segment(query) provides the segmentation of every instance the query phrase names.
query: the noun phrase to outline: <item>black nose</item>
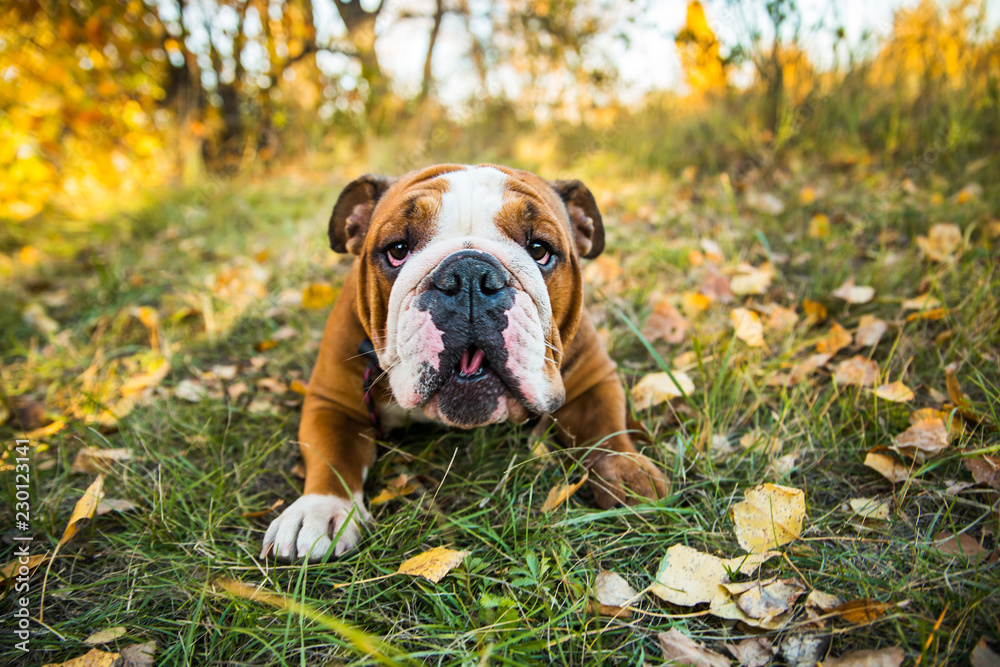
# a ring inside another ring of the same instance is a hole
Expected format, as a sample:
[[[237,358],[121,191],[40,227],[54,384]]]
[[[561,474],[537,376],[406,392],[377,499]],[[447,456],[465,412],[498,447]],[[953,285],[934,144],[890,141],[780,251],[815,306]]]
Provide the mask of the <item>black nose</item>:
[[[478,251],[464,250],[455,253],[444,260],[431,276],[432,288],[438,292],[440,300],[456,305],[463,304],[474,318],[476,311],[488,309],[500,299],[508,285],[508,272],[492,255]]]

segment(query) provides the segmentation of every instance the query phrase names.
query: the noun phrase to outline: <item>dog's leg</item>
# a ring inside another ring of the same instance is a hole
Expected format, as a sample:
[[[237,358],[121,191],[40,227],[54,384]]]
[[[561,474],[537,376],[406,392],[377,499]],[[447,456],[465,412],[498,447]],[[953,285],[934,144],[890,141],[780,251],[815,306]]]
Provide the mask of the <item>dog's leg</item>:
[[[558,441],[585,464],[591,475],[591,484],[597,504],[604,509],[620,503],[631,504],[664,497],[669,489],[669,481],[650,459],[637,452],[630,436],[626,433],[627,403],[624,389],[617,375],[615,366],[598,340],[594,327],[585,315],[564,366],[564,375],[567,391],[567,402],[552,415],[555,421],[554,432]]]

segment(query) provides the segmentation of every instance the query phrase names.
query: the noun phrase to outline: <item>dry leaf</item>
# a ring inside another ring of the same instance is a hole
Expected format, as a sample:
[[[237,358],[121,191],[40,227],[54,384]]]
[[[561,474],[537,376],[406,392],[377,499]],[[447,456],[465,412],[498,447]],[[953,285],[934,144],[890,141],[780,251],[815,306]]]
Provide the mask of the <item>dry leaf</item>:
[[[855,385],[865,387],[875,386],[879,379],[880,373],[877,363],[862,356],[856,356],[842,362],[838,365],[834,375],[834,381],[839,385]]]
[[[825,306],[821,303],[808,299],[804,299],[802,303],[803,309],[806,315],[806,322],[811,325],[826,320],[828,314]]]
[[[32,572],[40,565],[47,561],[49,557],[47,554],[35,554],[27,557],[27,563],[21,563],[19,559],[13,560],[0,568],[0,578],[4,581],[8,580],[16,574],[27,576]],[[23,567],[24,571],[20,571]]]
[[[970,655],[969,660],[972,667],[997,667],[1000,663],[1000,646],[995,640],[990,640],[986,637],[982,637]]]
[[[989,552],[976,540],[966,533],[955,534],[948,531],[943,531],[935,535],[933,548],[942,554],[977,560]]]
[[[856,286],[852,277],[831,294],[833,296],[843,300],[851,304],[862,304],[870,302],[874,298],[875,289],[869,286]]]
[[[668,664],[681,665],[692,665],[700,667],[727,667],[732,663],[729,659],[704,647],[683,634],[676,628],[672,628],[667,632],[657,634],[664,658]]]
[[[895,438],[895,444],[900,452],[912,458],[918,463],[922,463],[940,453],[948,446],[948,433],[944,424],[940,419],[935,418],[919,421]]]
[[[708,296],[697,292],[685,291],[682,295],[682,308],[688,317],[695,317],[703,312],[709,307],[711,300]]]
[[[915,393],[906,385],[899,381],[881,385],[875,390],[876,395],[880,398],[887,401],[900,403],[912,401]]]
[[[716,241],[709,239],[700,239],[700,246],[707,260],[721,265],[724,261],[724,255],[720,245]]]
[[[693,382],[687,374],[682,371],[674,370],[669,374],[665,372],[656,372],[645,375],[630,391],[636,411],[641,411],[664,403],[672,399],[693,394],[695,387]]]
[[[811,238],[824,238],[829,236],[831,228],[829,217],[822,213],[817,213],[810,218],[807,234]]]
[[[805,590],[803,584],[796,579],[783,579],[769,582],[753,582],[752,586],[738,597],[737,602],[738,607],[750,618],[766,622],[788,611],[793,603]]]
[[[761,213],[772,215],[778,215],[783,212],[784,208],[783,201],[775,195],[771,193],[761,193],[754,190],[749,190],[746,194],[746,202],[749,207]]]
[[[794,309],[787,308],[777,305],[772,305],[767,313],[766,322],[767,327],[779,331],[784,331],[792,329],[798,323],[798,315]]]
[[[731,508],[730,515],[734,522],[736,535],[740,545],[745,551],[760,553],[799,538],[805,515],[805,493],[799,489],[771,484],[763,484],[746,492],[744,501],[738,503]]]
[[[906,322],[925,321],[935,321],[944,319],[949,314],[950,310],[943,308],[935,308],[909,314],[906,318]]]
[[[904,300],[902,306],[903,310],[915,310],[919,311],[932,309],[940,307],[941,303],[937,298],[928,293]]]
[[[763,326],[757,314],[745,308],[735,308],[730,313],[737,337],[751,347],[759,347],[764,346]]]
[[[977,458],[968,458],[964,459],[964,464],[971,474],[976,483],[987,485],[995,489],[1000,490],[1000,457],[994,456],[984,455]]]
[[[95,633],[83,640],[85,644],[95,646],[112,642],[127,633],[127,628],[119,626],[109,628]]]
[[[266,516],[285,503],[284,500],[279,498],[280,499],[275,500],[269,508],[261,510],[244,512],[240,515],[245,518],[258,518]]]
[[[712,601],[718,593],[718,586],[730,580],[723,560],[715,556],[703,553],[685,545],[674,545],[668,549],[662,560],[655,581],[650,587],[650,591],[658,597],[673,604],[683,606],[691,606]]]
[[[201,383],[192,379],[188,378],[180,381],[176,386],[173,391],[175,397],[189,402],[196,403],[200,401],[207,395],[207,391]]]
[[[407,560],[400,565],[396,573],[422,577],[436,584],[453,569],[460,564],[469,552],[452,550],[442,547],[436,547],[430,550],[417,555]]]
[[[884,321],[872,315],[863,315],[860,319],[858,329],[855,336],[855,340],[856,344],[862,347],[868,347],[877,345],[883,335],[887,332],[888,326]]]
[[[668,343],[674,344],[681,343],[690,327],[689,323],[672,304],[662,301],[656,305],[642,330],[642,335],[650,342],[662,339]]]
[[[865,458],[864,465],[871,468],[893,483],[899,483],[907,481],[910,477],[908,467],[895,458],[885,454],[869,451]]]
[[[62,663],[49,663],[43,667],[124,667],[124,660],[121,654],[105,652],[95,648],[90,651],[86,654]]]
[[[573,484],[563,484],[553,487],[549,492],[541,508],[541,512],[548,513],[558,508],[564,503],[578,490],[582,487],[589,477],[589,473],[585,473],[583,477],[577,482]]]
[[[812,607],[827,612],[841,605],[841,601],[837,596],[815,589],[809,593],[805,602],[807,607]]]
[[[601,605],[620,608],[633,604],[638,597],[638,593],[632,588],[624,578],[612,571],[602,570],[598,574],[595,580],[594,589],[595,597]]]
[[[113,511],[119,513],[133,510],[138,507],[129,500],[113,498],[104,498],[98,505],[96,509],[95,516],[101,516],[107,514]]]
[[[336,291],[330,283],[314,283],[308,285],[303,289],[302,296],[302,306],[307,309],[321,309],[330,306],[333,302],[336,295]]]
[[[71,467],[71,473],[93,474],[99,472],[106,472],[115,464],[130,461],[132,457],[130,450],[122,448],[110,449],[102,449],[94,447],[85,447],[78,452]]]
[[[802,362],[793,366],[787,374],[779,374],[769,379],[768,383],[772,385],[783,386],[794,386],[801,383],[821,367],[825,366],[832,357],[832,354],[813,354]]]
[[[830,610],[831,613],[837,614],[847,622],[858,624],[863,624],[873,622],[883,615],[890,606],[870,599],[862,599],[848,602]]]
[[[308,386],[300,380],[296,379],[289,384],[290,390],[303,396],[306,396],[308,392]]]
[[[801,188],[799,192],[799,202],[803,205],[808,205],[812,203],[817,199],[818,193],[815,187],[807,185]]]
[[[282,394],[288,391],[288,386],[274,378],[266,377],[257,380],[256,384],[257,388],[271,393]]]
[[[735,645],[725,645],[726,649],[737,659],[742,667],[764,667],[771,663],[778,650],[769,638],[761,636],[747,638]]]
[[[953,261],[962,243],[962,235],[961,230],[957,225],[950,223],[937,223],[930,228],[927,236],[917,236],[915,240],[917,245],[928,259],[939,262],[948,262]]]
[[[121,667],[153,667],[154,662],[153,658],[156,648],[156,641],[151,641],[144,644],[134,644],[121,649],[121,654],[124,659],[124,665]]]
[[[727,303],[733,300],[733,294],[731,290],[729,278],[722,274],[718,269],[713,266],[708,269],[704,278],[697,291],[714,301]]]
[[[888,520],[891,512],[892,499],[864,498],[853,498],[848,501],[852,511],[863,519],[880,520]]]
[[[853,339],[850,333],[836,321],[832,322],[830,332],[816,344],[817,353],[834,355],[840,350],[851,345]]]
[[[236,376],[238,372],[238,366],[234,365],[213,365],[211,368],[211,373],[217,378],[224,381],[232,381]]]
[[[816,667],[818,661],[826,652],[830,643],[830,635],[820,634],[793,634],[784,641],[780,650],[787,664],[791,667]]]
[[[59,541],[58,546],[63,546],[73,538],[77,531],[77,523],[82,520],[93,518],[99,503],[104,495],[103,488],[104,474],[99,474],[77,503],[64,531],[63,535]]]
[[[775,275],[775,270],[769,262],[758,268],[747,264],[741,264],[736,275],[730,279],[730,291],[736,295],[758,295],[766,293]]]
[[[819,667],[900,667],[905,657],[904,650],[898,646],[886,649],[852,651],[835,658],[828,658],[819,663]]]

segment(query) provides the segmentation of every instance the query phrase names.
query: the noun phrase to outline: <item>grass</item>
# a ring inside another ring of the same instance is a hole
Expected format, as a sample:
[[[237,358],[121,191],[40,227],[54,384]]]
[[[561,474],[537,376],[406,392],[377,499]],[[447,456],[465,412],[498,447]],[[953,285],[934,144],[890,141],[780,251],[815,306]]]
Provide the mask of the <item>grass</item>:
[[[681,344],[649,343],[666,363],[684,352],[697,351],[694,395],[637,416],[654,437],[644,450],[673,476],[673,495],[658,503],[606,511],[595,510],[587,487],[549,516],[538,510],[550,487],[582,475],[565,457],[532,454],[528,428],[500,427],[466,433],[414,427],[391,441],[369,480],[369,498],[398,474],[423,475],[429,490],[373,508],[374,522],[360,549],[332,564],[275,566],[256,559],[270,518],[242,516],[297,497],[303,483],[295,474],[299,395],[270,392],[257,381],[308,379],[326,313],[290,303],[306,283],[341,281],[349,263],[325,250],[325,219],[341,182],[320,176],[233,183],[216,193],[161,193],[145,211],[107,223],[106,241],[90,244],[85,237],[35,240],[44,253],[38,265],[16,267],[0,284],[2,329],[0,389],[15,414],[0,430],[5,445],[12,446],[27,405],[44,405],[45,421],[64,421],[65,429],[33,439],[33,527],[36,549],[55,544],[78,498],[95,476],[69,471],[82,446],[129,448],[134,458],[110,470],[105,492],[136,503],[138,510],[98,516],[52,564],[45,595],[44,627],[36,623],[28,657],[4,644],[0,658],[9,665],[58,662],[87,652],[82,640],[100,629],[122,625],[128,633],[106,648],[156,640],[158,664],[638,664],[661,660],[657,634],[674,626],[717,651],[753,632],[646,596],[635,605],[648,613],[625,620],[600,617],[589,607],[595,575],[613,569],[639,590],[651,583],[667,547],[683,543],[727,558],[740,553],[727,511],[750,488],[768,480],[805,490],[809,515],[803,536],[763,569],[765,576],[796,577],[843,600],[872,599],[889,604],[886,614],[866,625],[829,620],[824,628],[804,626],[801,613],[788,628],[768,635],[779,645],[801,632],[828,634],[831,656],[853,649],[902,646],[909,660],[931,665],[961,661],[983,635],[997,636],[1000,572],[995,561],[944,557],[930,543],[940,531],[966,532],[996,553],[997,493],[982,485],[947,494],[951,481],[972,481],[962,459],[999,452],[1000,242],[988,224],[1000,209],[997,189],[956,204],[963,176],[927,177],[914,195],[901,194],[892,177],[859,167],[839,172],[807,167],[763,185],[787,204],[778,216],[755,211],[714,176],[685,183],[670,174],[633,174],[627,182],[600,179],[612,259],[625,273],[602,283],[606,269],[592,269],[591,308],[627,383],[659,367],[637,333],[658,298],[698,288],[707,270],[694,253],[702,238],[717,240],[726,257],[720,270],[771,259],[778,272],[766,295],[710,304]],[[806,355],[831,325],[802,322],[785,334],[767,331],[768,350],[751,349],[733,337],[728,310],[745,304],[799,307],[804,297],[826,304],[830,317],[852,330],[863,314],[876,314],[892,324],[877,348],[856,350],[878,362],[884,381],[901,379],[917,390],[916,400],[906,406],[879,401],[868,391],[831,382],[832,368],[855,351],[846,350],[809,381],[790,388],[769,386],[767,378]],[[915,408],[940,405],[930,390],[945,393],[945,365],[958,361],[962,387],[986,421],[971,425],[907,484],[893,485],[862,464],[868,449],[892,444]],[[118,425],[95,420],[105,406],[119,409],[123,381],[152,367],[150,332],[135,315],[140,305],[155,309],[171,372]],[[391,575],[404,559],[438,544],[471,552],[463,564],[439,583]],[[953,221],[964,231],[964,250],[953,265],[922,259],[913,239],[940,221]],[[844,503],[852,497],[893,497],[891,518],[859,529]],[[929,290],[949,311],[943,320],[906,322],[900,302]],[[63,332],[47,339],[20,317],[25,306],[42,301]],[[849,277],[877,291],[871,303],[849,306],[829,295]],[[250,600],[231,595],[217,583],[225,576],[284,597]],[[738,441],[754,428],[781,441],[777,456]],[[181,400],[171,390],[192,377],[208,388],[200,401]],[[832,218],[830,235],[811,239],[808,219],[818,211]],[[206,376],[216,365],[240,365],[231,381]],[[2,494],[14,506],[14,474],[4,472]],[[805,184],[823,193],[815,203],[797,203]],[[796,452],[792,468],[775,472],[774,458]],[[42,571],[32,576],[31,608],[37,611]],[[6,539],[15,533],[9,511],[1,518]],[[5,538],[0,561],[12,559],[13,547]],[[728,456],[713,456],[724,441],[734,448]]]

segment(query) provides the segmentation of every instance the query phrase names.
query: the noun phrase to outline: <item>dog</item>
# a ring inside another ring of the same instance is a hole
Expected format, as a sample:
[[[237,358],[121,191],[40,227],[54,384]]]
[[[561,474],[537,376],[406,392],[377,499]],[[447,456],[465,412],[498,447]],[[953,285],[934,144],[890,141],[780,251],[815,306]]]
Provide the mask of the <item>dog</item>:
[[[578,180],[548,181],[530,172],[489,164],[473,166],[447,164],[416,170],[395,179],[367,174],[351,182],[338,197],[328,226],[332,250],[356,256],[327,322],[303,407],[299,438],[306,474],[303,494],[271,523],[263,539],[262,558],[321,560],[329,554],[340,556],[359,544],[363,525],[371,519],[363,499],[363,486],[376,457],[376,439],[395,424],[422,419],[464,429],[508,421],[520,424],[534,417],[548,418],[559,445],[574,448],[589,472],[596,504],[604,508],[664,497],[669,482],[651,460],[638,453],[627,432],[627,401],[615,368],[585,311],[581,261],[599,256],[606,243],[602,218],[591,191]]]

